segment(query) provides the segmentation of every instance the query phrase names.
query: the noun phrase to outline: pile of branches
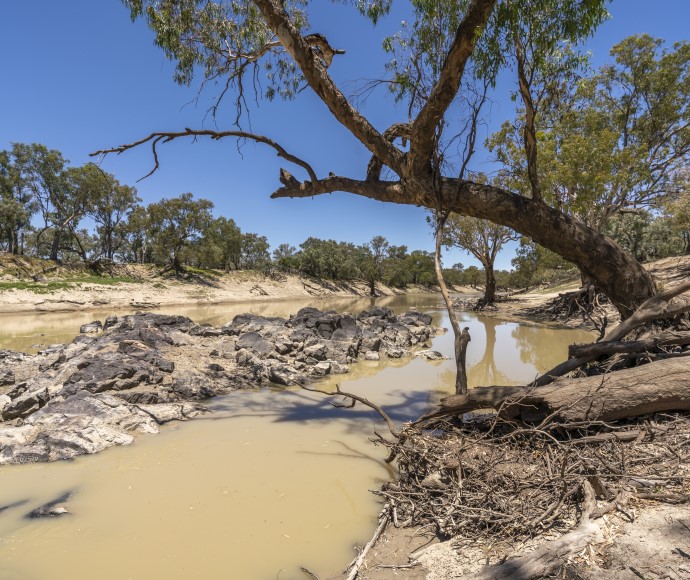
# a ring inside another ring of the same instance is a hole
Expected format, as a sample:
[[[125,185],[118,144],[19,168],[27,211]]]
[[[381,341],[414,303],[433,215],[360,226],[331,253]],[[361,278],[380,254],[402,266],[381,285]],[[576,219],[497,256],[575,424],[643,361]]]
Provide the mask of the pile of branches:
[[[547,530],[568,531],[580,520],[588,489],[593,491],[599,503],[587,516],[593,518],[617,509],[625,513],[625,506],[631,497],[677,503],[690,501],[690,417],[684,414],[657,414],[614,424],[601,422],[559,423],[548,420],[534,427],[502,420],[497,415],[479,416],[471,423],[443,420],[427,426],[425,430],[409,425],[394,442],[379,439],[390,449],[390,459],[397,458],[399,477],[379,491],[390,507],[392,521],[397,526],[431,526],[441,536],[504,539],[524,539],[540,535]]]
[[[609,315],[614,312],[606,295],[600,292],[591,284],[575,291],[561,293],[556,297],[542,305],[525,309],[524,315],[534,319],[547,321],[564,323],[579,319],[584,325],[589,325],[599,330],[607,324]]]

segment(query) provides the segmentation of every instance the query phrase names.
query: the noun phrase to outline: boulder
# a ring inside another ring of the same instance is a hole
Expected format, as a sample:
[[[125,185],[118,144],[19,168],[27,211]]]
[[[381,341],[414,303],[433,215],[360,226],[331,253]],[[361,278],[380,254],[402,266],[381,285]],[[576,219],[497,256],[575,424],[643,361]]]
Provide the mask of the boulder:
[[[91,333],[98,333],[103,327],[101,322],[97,320],[87,324],[82,325],[80,328],[80,333],[84,334]]]
[[[267,355],[275,350],[275,345],[271,342],[265,339],[259,334],[256,332],[249,332],[241,335],[237,341],[236,345],[236,349],[248,349],[260,355]]]
[[[365,360],[370,361],[378,361],[380,360],[380,356],[378,352],[374,351],[367,351],[364,356]]]

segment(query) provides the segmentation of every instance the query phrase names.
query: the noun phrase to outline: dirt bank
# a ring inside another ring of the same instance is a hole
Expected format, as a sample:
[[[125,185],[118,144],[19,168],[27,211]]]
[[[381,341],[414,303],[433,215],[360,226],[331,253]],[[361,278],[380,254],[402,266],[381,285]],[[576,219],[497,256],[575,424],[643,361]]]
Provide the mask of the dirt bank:
[[[254,271],[189,271],[180,276],[168,274],[151,265],[118,265],[110,268],[110,275],[97,276],[80,266],[60,266],[44,261],[0,254],[0,313],[41,312],[64,312],[80,310],[102,310],[106,307],[113,310],[142,310],[174,305],[208,304],[316,297],[370,296],[369,284],[362,280],[334,282],[290,274],[269,275]],[[402,290],[377,283],[376,288],[378,296],[388,296],[410,292],[429,292],[428,288],[414,285]]]

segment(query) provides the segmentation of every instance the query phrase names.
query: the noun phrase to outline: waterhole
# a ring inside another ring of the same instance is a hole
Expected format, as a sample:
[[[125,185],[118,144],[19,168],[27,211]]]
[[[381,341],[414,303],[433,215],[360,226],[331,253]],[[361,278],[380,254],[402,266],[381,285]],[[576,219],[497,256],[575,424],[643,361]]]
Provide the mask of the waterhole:
[[[385,435],[385,427],[367,408],[335,409],[327,398],[300,390],[271,388],[238,392],[209,401],[213,412],[198,419],[165,427],[159,435],[139,437],[134,444],[67,462],[0,467],[0,579],[147,579],[158,578],[305,579],[302,566],[325,578],[336,575],[356,554],[354,546],[368,541],[381,506],[371,491],[394,475],[383,461],[386,451],[370,442],[375,430]],[[472,337],[467,358],[470,386],[525,383],[565,358],[568,344],[588,340],[586,333],[504,321],[464,312],[462,326],[468,326]],[[410,357],[386,362],[365,361],[352,365],[350,374],[336,377],[341,389],[363,395],[381,405],[397,420],[414,419],[454,388],[453,360],[434,362]],[[32,345],[70,341],[80,325],[113,312],[4,316],[0,347],[31,350]],[[286,301],[167,309],[199,321],[219,325],[246,311],[269,316],[286,316],[307,305],[356,313],[372,305],[370,299],[341,299],[322,301]],[[433,313],[435,325],[449,326],[446,316],[438,308],[438,296],[402,296],[376,301],[399,312],[414,308]],[[55,518],[27,519],[31,509],[73,491],[67,503],[71,514]],[[452,358],[452,334],[435,337],[432,348]],[[318,386],[331,389],[336,381],[324,380]]]

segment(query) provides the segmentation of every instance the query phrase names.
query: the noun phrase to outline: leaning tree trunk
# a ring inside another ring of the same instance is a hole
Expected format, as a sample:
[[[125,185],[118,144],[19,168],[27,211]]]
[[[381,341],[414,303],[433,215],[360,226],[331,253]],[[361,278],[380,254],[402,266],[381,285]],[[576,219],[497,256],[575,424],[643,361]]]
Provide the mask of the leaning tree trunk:
[[[444,195],[444,206],[459,214],[486,219],[509,227],[551,250],[578,266],[583,274],[593,280],[609,298],[624,318],[630,316],[640,304],[655,294],[655,287],[651,276],[637,260],[614,241],[575,218],[564,214],[542,203],[514,194],[493,186],[468,182],[456,183]]]
[[[457,214],[484,219],[508,227],[538,243],[579,267],[608,297],[624,319],[628,317],[646,300],[655,295],[656,291],[652,277],[640,263],[617,243],[579,220],[545,204],[507,191],[495,186],[442,177],[440,190],[433,187],[432,179],[414,175],[403,182],[370,180],[364,181],[336,176],[314,181],[300,182],[283,169],[280,178],[283,186],[272,194],[273,198],[304,198],[336,191],[345,191],[380,201],[411,205],[421,205],[433,210],[439,207]]]

